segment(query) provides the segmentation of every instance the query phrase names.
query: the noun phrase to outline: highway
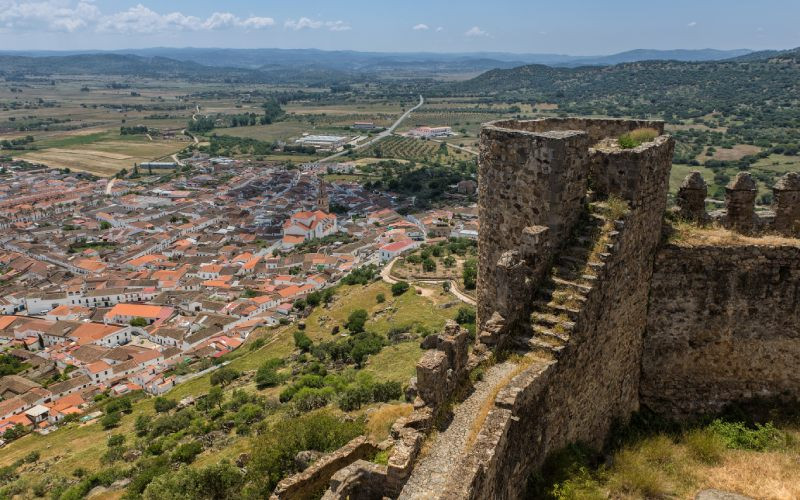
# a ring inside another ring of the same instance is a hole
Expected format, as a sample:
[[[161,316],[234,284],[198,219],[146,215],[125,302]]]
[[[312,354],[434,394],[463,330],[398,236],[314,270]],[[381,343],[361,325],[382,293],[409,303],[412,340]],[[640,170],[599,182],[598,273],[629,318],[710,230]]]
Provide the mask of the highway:
[[[393,134],[395,129],[413,112],[421,107],[424,103],[424,99],[422,95],[420,95],[418,104],[408,110],[402,115],[387,129],[380,133],[372,139],[355,147],[351,150],[345,150],[327,157],[321,160],[320,163],[332,160],[347,154],[349,151],[361,149],[372,145],[386,137]]]

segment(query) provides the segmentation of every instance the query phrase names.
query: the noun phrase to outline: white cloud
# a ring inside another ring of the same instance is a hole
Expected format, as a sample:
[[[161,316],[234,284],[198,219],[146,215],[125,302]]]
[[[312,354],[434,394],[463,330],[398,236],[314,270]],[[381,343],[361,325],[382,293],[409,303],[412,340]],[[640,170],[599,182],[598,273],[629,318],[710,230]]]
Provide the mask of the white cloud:
[[[477,26],[475,26],[471,28],[466,32],[465,31],[465,36],[472,37],[484,37],[489,35],[489,33],[483,30]]]
[[[296,21],[291,19],[286,21],[283,25],[287,28],[295,30],[307,29],[318,29],[323,25],[323,21],[315,21],[310,19],[306,17],[303,17]]]
[[[694,27],[698,24],[697,23],[696,21],[693,21],[689,22],[687,26],[690,27]]]
[[[74,2],[52,1],[24,2],[0,0],[0,27],[15,29],[28,29],[72,32],[84,28],[102,16],[100,11],[93,3],[85,1]]]
[[[420,23],[412,27],[412,30],[419,31],[429,30],[430,29],[428,25]]]
[[[297,20],[289,19],[284,23],[284,27],[296,31],[304,29],[318,29],[324,27],[328,28],[331,31],[346,31],[351,29],[351,27],[341,20],[337,21],[329,21],[325,22],[311,19],[306,17],[302,17]]]
[[[443,30],[445,29],[441,26],[440,26],[436,28],[436,31],[439,32],[445,31]]]
[[[153,33],[171,31],[205,31],[225,29],[262,29],[276,24],[272,18],[255,16],[242,18],[228,12],[216,12],[204,19],[178,12],[161,14],[141,4],[132,7],[126,10],[105,14],[90,0],[46,0],[30,2],[14,0],[0,0],[0,27],[13,30],[60,31],[72,32],[85,29],[90,29],[101,32],[138,33]]]
[[[353,29],[348,25],[341,20],[337,21],[329,21],[324,24],[328,27],[330,31],[347,31]]]

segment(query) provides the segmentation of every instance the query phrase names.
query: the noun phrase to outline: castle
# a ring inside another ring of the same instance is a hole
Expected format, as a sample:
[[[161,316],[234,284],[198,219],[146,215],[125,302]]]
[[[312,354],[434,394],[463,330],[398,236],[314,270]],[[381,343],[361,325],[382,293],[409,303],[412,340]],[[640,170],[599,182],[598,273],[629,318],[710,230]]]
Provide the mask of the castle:
[[[726,241],[680,241],[664,231],[674,142],[660,121],[561,118],[525,121],[509,120],[490,123],[482,128],[479,168],[479,208],[478,339],[469,354],[467,332],[453,324],[422,342],[426,350],[409,391],[415,412],[393,424],[391,439],[378,444],[361,437],[278,485],[275,498],[300,498],[321,490],[326,498],[521,498],[528,478],[551,453],[578,441],[600,448],[612,427],[642,408],[673,418],[717,412],[727,404],[760,396],[798,398],[800,388],[800,239],[800,174],[788,174],[775,184],[773,210],[755,212],[756,183],[742,172],[727,186],[725,210],[706,213],[706,184],[696,172],[688,176],[677,193],[675,217],[699,225],[715,223],[743,235]],[[522,352],[525,362],[516,365],[485,401],[486,415],[472,415],[475,432],[456,455],[436,464],[442,481],[436,483],[414,476],[426,464],[422,445],[455,396],[468,386],[469,373],[497,352]],[[622,150],[615,141],[621,136],[641,128],[654,129],[656,137],[636,147]],[[387,466],[366,460],[379,449],[390,452]]]

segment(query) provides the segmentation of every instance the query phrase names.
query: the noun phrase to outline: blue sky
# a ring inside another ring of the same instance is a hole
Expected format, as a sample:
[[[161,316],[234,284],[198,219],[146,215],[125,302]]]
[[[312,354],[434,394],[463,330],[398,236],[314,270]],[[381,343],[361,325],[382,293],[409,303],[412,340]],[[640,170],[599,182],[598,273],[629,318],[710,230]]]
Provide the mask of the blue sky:
[[[527,0],[408,0],[388,2],[377,0],[312,1],[204,0],[0,0],[0,48],[7,50],[52,49],[112,49],[163,46],[180,47],[309,48],[378,51],[422,51],[445,52],[492,51],[585,55],[605,54],[637,48],[743,48],[759,49],[800,47],[800,0],[672,0],[668,2],[644,2],[640,0]]]

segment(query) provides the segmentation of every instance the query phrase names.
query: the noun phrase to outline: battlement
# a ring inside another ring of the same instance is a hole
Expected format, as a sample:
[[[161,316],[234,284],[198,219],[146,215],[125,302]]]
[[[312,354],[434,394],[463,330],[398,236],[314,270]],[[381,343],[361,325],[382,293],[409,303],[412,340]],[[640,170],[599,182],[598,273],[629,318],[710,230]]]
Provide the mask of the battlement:
[[[708,191],[706,183],[698,171],[689,173],[679,189],[677,197],[678,213],[682,218],[704,224],[710,221],[719,222],[725,227],[744,234],[750,234],[769,231],[792,237],[800,236],[800,173],[790,172],[781,177],[773,188],[773,203],[772,210],[759,212],[755,211],[755,201],[757,193],[756,183],[749,173],[741,172],[726,186],[725,209],[710,213],[706,213],[705,202]]]

